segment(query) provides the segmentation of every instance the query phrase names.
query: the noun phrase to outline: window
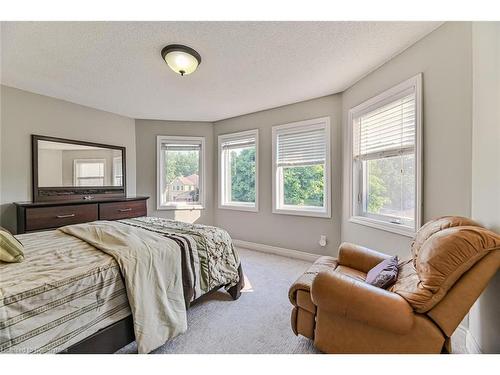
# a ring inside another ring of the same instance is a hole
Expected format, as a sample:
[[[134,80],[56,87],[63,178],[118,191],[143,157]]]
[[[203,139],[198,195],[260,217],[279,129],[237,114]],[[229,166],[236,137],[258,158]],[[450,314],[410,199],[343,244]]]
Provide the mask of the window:
[[[219,154],[219,207],[224,208],[251,211],[258,211],[258,130],[252,130],[248,131],[218,136]]]
[[[105,168],[105,159],[74,159],[74,182],[75,186],[104,186]]]
[[[418,75],[352,109],[349,115],[352,153],[351,164],[352,205],[350,221],[410,236],[420,227],[421,187],[421,132],[421,75]]]
[[[114,157],[113,160],[113,186],[122,186],[123,182],[122,160],[122,157]]]
[[[323,217],[331,217],[330,198],[330,130],[329,117],[281,125],[272,128],[273,149],[273,213]]]
[[[157,209],[199,209],[203,208],[204,200],[204,175],[204,149],[205,139],[200,137],[157,136],[157,163],[158,169],[157,176],[158,184]]]

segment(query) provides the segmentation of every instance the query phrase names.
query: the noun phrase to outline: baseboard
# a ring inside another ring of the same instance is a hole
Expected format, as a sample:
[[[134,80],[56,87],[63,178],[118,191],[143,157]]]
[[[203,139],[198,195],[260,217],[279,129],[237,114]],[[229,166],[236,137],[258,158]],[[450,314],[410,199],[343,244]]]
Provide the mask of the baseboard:
[[[262,244],[245,241],[241,240],[233,239],[233,244],[237,247],[273,254],[287,257],[292,258],[313,262],[318,259],[320,255],[309,253],[291,249],[284,248]]]
[[[470,332],[469,329],[461,325],[460,324],[457,328],[458,331],[461,331],[462,334],[465,339],[465,345],[466,353],[469,354],[482,354],[482,350],[473,336]]]
[[[479,345],[472,334],[471,334],[469,330],[467,330],[466,335],[466,347],[467,353],[474,354],[482,354],[482,351]]]

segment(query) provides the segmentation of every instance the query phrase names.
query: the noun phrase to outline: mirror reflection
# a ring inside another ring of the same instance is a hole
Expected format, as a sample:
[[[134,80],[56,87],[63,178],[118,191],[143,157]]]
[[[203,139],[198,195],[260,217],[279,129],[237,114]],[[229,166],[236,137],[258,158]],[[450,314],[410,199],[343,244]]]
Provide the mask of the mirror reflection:
[[[49,141],[42,140],[38,140],[38,187],[92,187],[115,186],[123,186],[123,173],[122,152],[119,150],[74,144]]]

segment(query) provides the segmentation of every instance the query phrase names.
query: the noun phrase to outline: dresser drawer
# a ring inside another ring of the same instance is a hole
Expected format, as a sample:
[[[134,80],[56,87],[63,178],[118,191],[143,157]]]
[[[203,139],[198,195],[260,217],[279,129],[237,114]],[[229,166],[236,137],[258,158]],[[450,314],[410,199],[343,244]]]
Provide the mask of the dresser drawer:
[[[99,216],[101,220],[114,220],[144,216],[147,214],[146,202],[147,201],[143,200],[138,201],[121,202],[105,203],[99,203]]]
[[[98,204],[78,204],[75,205],[47,207],[27,208],[26,211],[26,230],[29,231],[44,229],[55,228],[67,225],[80,223],[98,220]]]

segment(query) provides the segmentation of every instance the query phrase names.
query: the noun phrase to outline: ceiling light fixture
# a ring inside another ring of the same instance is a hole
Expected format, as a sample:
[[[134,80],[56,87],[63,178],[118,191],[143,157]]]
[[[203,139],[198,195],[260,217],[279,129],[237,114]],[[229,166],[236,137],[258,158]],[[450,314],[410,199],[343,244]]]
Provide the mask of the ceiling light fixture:
[[[182,76],[187,75],[193,73],[201,62],[201,57],[199,53],[193,49],[189,47],[183,45],[175,44],[164,47],[161,52],[161,55],[164,60],[171,69]]]

